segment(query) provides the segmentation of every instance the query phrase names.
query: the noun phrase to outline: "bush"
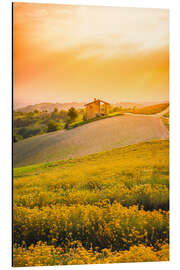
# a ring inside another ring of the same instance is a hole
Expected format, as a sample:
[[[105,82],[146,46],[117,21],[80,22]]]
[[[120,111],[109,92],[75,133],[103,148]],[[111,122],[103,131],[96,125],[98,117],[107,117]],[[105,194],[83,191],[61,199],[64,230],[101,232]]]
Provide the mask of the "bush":
[[[47,132],[52,132],[58,130],[58,126],[57,122],[53,121],[55,120],[50,120],[48,123],[47,128]]]
[[[43,127],[39,125],[35,125],[37,126],[31,126],[19,128],[15,129],[16,134],[18,135],[19,139],[23,139],[37,135],[43,133]]]

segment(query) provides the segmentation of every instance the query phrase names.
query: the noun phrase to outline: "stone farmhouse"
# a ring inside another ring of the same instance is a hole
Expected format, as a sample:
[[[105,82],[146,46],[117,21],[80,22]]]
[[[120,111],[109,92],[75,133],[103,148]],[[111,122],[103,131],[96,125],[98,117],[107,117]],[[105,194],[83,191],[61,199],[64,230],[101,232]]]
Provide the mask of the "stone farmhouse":
[[[94,98],[94,101],[91,102],[87,104],[85,104],[86,110],[86,119],[88,120],[96,117],[101,115],[105,115],[109,113],[110,104],[109,103],[99,99]]]

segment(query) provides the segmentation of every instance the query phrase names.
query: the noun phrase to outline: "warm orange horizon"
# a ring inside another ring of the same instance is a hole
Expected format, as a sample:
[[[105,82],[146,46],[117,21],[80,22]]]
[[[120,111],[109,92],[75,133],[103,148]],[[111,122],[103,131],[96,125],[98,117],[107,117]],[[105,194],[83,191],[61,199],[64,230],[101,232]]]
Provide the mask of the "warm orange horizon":
[[[124,101],[131,102],[154,101],[163,101],[169,99],[169,11],[164,9],[152,9],[78,6],[54,4],[14,3],[14,106],[18,107],[43,102],[57,102],[61,103],[74,101],[79,102],[88,101],[95,97],[103,99],[113,103]]]

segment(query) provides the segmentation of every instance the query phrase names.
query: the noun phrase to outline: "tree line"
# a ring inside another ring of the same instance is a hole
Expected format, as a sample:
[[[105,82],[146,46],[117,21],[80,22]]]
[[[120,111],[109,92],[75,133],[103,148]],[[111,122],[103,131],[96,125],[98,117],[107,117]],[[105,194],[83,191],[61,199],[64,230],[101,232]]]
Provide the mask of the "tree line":
[[[59,130],[66,128],[73,122],[77,120],[81,120],[85,118],[85,113],[84,109],[80,109],[76,110],[73,106],[68,111],[64,110],[60,110],[59,112],[57,108],[56,108],[51,112],[46,111],[48,110],[41,111],[35,110],[32,112],[14,112],[13,115],[13,142],[17,142],[26,138],[54,131]]]

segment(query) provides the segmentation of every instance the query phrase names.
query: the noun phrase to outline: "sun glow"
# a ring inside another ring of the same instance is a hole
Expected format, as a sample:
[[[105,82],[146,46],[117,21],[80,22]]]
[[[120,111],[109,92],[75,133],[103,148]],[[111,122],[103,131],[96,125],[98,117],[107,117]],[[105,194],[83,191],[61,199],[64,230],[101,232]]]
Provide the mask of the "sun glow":
[[[113,102],[124,101],[160,100],[169,99],[169,10],[155,9],[121,8],[107,7],[94,7],[62,5],[19,3],[14,3],[14,88],[15,104],[26,104],[45,102],[87,101],[95,96]]]

